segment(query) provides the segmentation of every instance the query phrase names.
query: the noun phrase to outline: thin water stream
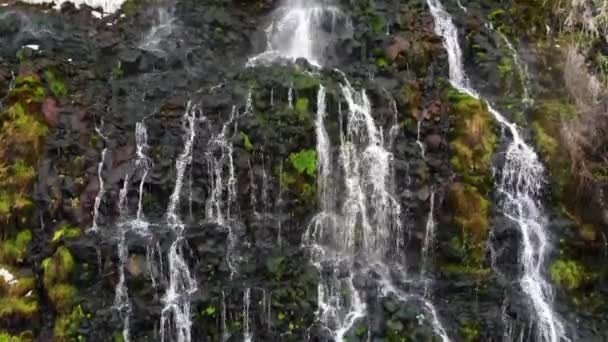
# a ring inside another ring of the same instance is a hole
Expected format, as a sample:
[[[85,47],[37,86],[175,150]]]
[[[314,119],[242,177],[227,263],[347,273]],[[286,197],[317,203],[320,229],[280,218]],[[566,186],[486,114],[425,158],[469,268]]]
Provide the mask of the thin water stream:
[[[540,192],[544,182],[544,169],[532,147],[526,144],[515,124],[510,122],[489,103],[488,110],[500,124],[510,133],[511,141],[505,152],[505,159],[496,187],[499,198],[499,205],[503,215],[513,222],[521,235],[519,262],[523,270],[519,283],[530,304],[531,314],[536,329],[535,336],[536,340],[553,342],[568,341],[563,323],[552,308],[552,288],[543,276],[545,263],[550,244],[540,198]],[[484,100],[470,85],[463,66],[461,50],[458,39],[458,32],[449,13],[445,11],[439,0],[426,0],[435,21],[435,33],[442,37],[444,46],[448,53],[450,80],[453,87],[476,99]]]

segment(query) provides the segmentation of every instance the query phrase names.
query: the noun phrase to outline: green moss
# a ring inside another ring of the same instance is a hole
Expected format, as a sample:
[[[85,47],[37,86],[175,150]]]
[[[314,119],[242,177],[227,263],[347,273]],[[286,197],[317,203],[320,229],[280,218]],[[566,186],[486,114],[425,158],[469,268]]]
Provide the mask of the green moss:
[[[484,192],[491,187],[490,171],[491,167],[491,160],[497,139],[494,130],[494,126],[492,118],[484,104],[470,96],[453,90],[448,93],[448,97],[451,104],[451,113],[455,122],[451,138],[452,157],[450,161],[453,169],[463,178],[464,182],[476,186]]]
[[[16,282],[10,285],[7,292],[9,297],[18,298],[23,297],[31,291],[35,291],[36,285],[35,278],[31,277],[19,277]]]
[[[476,323],[467,321],[461,325],[459,331],[463,341],[470,342],[477,341],[479,337],[480,334],[479,329],[479,325]]]
[[[584,267],[575,261],[573,260],[557,260],[551,265],[550,270],[550,274],[552,279],[554,283],[565,289],[570,291],[577,289],[581,285],[584,280],[586,273]]]
[[[79,340],[78,331],[82,322],[86,317],[82,307],[79,305],[73,308],[70,313],[59,315],[56,320],[54,330],[54,337],[56,341],[66,341]]]
[[[69,239],[79,237],[81,234],[81,230],[77,227],[73,227],[68,224],[63,224],[59,226],[59,227],[54,233],[51,242],[57,242],[63,239]]]
[[[289,156],[289,160],[294,168],[301,174],[305,174],[312,177],[316,176],[317,166],[317,154],[315,150],[301,150],[301,152],[293,153]]]
[[[28,245],[32,238],[32,234],[30,230],[21,230],[14,239],[7,240],[0,244],[0,262],[12,264],[17,264],[23,262],[26,255]]]
[[[64,83],[55,74],[52,70],[48,70],[44,72],[44,77],[48,85],[51,92],[56,98],[61,99],[67,95],[67,91]]]
[[[380,34],[384,32],[385,31],[386,23],[384,17],[380,15],[374,13],[369,15],[369,21],[371,29],[374,34]]]
[[[44,260],[42,264],[44,273],[43,281],[46,289],[51,289],[56,284],[67,281],[74,267],[74,260],[69,250],[64,246],[60,246],[52,257]]]
[[[504,79],[510,75],[511,75],[513,71],[513,67],[511,59],[505,56],[503,56],[498,66],[499,73],[501,78]]]
[[[4,297],[0,299],[0,320],[5,320],[13,318],[29,319],[38,312],[38,302],[33,298],[22,298]]]
[[[241,131],[241,136],[243,140],[243,145],[246,151],[250,152],[253,150],[253,146],[251,142],[250,138],[246,133],[242,132]]]
[[[304,73],[300,71],[295,71],[291,76],[291,83],[295,89],[300,90],[314,89],[318,88],[320,82],[319,78],[307,73]]]
[[[307,98],[298,98],[295,105],[295,109],[299,116],[307,116],[309,113],[309,102]]]
[[[0,331],[0,342],[33,342],[34,340],[34,336],[32,332],[31,331],[27,331],[23,332],[18,335],[14,335],[7,333],[9,332]]]
[[[482,195],[478,192],[477,188],[469,184],[455,183],[450,187],[449,194],[449,200],[450,206],[453,212],[453,223],[460,229],[461,233],[459,243],[464,265],[468,266],[481,267],[485,258],[486,245],[489,229],[489,201]]]
[[[70,310],[76,302],[76,298],[78,292],[76,288],[68,284],[61,283],[51,287],[47,292],[49,298],[53,304],[53,306],[58,312],[62,313]]]
[[[555,156],[558,151],[559,145],[558,141],[546,132],[539,122],[536,121],[532,123],[532,128],[534,132],[534,139],[536,146],[541,154],[545,156],[548,159],[555,158]]]

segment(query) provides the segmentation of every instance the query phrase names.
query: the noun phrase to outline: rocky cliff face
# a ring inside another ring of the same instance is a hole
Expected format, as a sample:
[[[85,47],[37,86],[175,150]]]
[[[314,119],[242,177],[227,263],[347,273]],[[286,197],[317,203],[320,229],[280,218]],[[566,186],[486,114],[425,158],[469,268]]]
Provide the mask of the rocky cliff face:
[[[0,5],[0,283],[0,341],[170,341],[270,341],[335,340],[335,326],[320,319],[320,286],[328,280],[327,265],[315,265],[303,237],[321,206],[318,139],[319,87],[326,89],[324,122],[333,170],[349,168],[339,162],[352,107],[344,93],[345,79],[368,96],[383,148],[390,153],[390,175],[384,183],[400,209],[398,220],[403,230],[383,264],[397,265],[385,271],[368,265],[362,221],[354,222],[352,265],[332,268],[338,279],[350,278],[366,309],[343,335],[348,341],[453,341],[546,340],[537,334],[538,316],[520,284],[522,236],[505,212],[496,184],[511,136],[491,115],[486,98],[517,126],[524,139],[537,150],[545,167],[539,218],[549,238],[549,252],[539,271],[552,287],[551,307],[573,341],[608,340],[606,269],[608,212],[606,205],[606,72],[607,44],[600,6],[589,11],[598,17],[592,33],[580,3],[564,9],[551,2],[450,1],[443,4],[457,28],[465,68],[483,100],[461,94],[450,85],[448,56],[426,1],[334,1],[342,16],[320,15],[318,28],[332,43],[322,45],[320,69],[302,58],[247,65],[251,58],[268,50],[266,30],[275,18],[279,1],[182,0],[166,2],[127,0],[118,12],[102,15],[92,8],[64,3],[59,10],[16,2]],[[349,190],[339,185],[346,176],[339,170],[330,178],[339,200]],[[337,312],[353,304],[351,290],[338,291]],[[371,216],[382,210],[366,199]],[[390,273],[392,291],[381,281]],[[375,193],[369,183],[363,193]]]

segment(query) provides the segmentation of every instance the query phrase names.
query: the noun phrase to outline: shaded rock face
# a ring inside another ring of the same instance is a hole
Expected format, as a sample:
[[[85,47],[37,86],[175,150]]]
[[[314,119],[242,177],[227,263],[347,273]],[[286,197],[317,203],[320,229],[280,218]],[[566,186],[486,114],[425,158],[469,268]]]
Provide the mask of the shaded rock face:
[[[188,1],[130,5],[98,20],[90,16],[90,8],[77,9],[64,4],[61,11],[45,11],[39,7],[14,4],[0,9],[0,102],[11,92],[12,75],[34,75],[44,81],[45,95],[39,116],[49,127],[30,196],[35,204],[28,255],[17,267],[35,279],[38,308],[30,322],[22,317],[2,317],[0,330],[16,335],[28,330],[38,340],[122,340],[125,319],[115,302],[122,266],[128,291],[130,339],[134,341],[160,340],[161,314],[171,280],[168,273],[170,248],[178,235],[166,216],[176,184],[176,163],[185,148],[188,129],[195,129],[191,159],[185,170],[176,213],[183,223],[182,256],[197,286],[189,296],[192,341],[239,341],[250,333],[255,341],[324,341],[334,339],[317,318],[319,273],[302,244],[302,236],[317,210],[316,177],[298,174],[289,157],[316,147],[314,116],[319,85],[327,87],[326,124],[333,156],[338,156],[346,103],[339,86],[344,76],[330,68],[317,70],[304,60],[249,68],[244,65],[264,44],[264,28],[277,1]],[[404,269],[391,270],[409,281],[394,284],[402,291],[421,294],[435,305],[437,317],[451,338],[458,341],[499,341],[505,333],[535,340],[530,334],[529,305],[515,280],[521,275],[518,262],[520,237],[494,204],[490,210],[493,245],[505,246],[501,251],[487,251],[478,268],[452,267],[468,260],[447,194],[452,184],[466,181],[466,176],[453,172],[453,128],[457,119],[450,110],[447,58],[440,39],[434,35],[432,18],[424,1],[335,2],[352,21],[352,36],[339,37],[334,48],[342,53],[329,58],[328,65],[339,68],[357,88],[365,89],[373,108],[373,117],[392,153],[392,192],[402,208],[401,221],[406,228]],[[423,302],[383,294],[373,271],[353,279],[366,305],[366,314],[345,335],[351,341],[426,341],[440,338]],[[497,46],[503,40],[494,32],[484,29],[483,20],[490,12],[471,3],[468,13],[451,4],[447,6],[461,32],[468,70],[483,91],[514,117],[528,111],[522,104],[523,88],[511,75],[500,73],[501,58],[511,53]],[[607,323],[601,313],[606,307],[605,273],[590,271],[572,276],[586,279],[579,289],[591,289],[593,296],[559,289],[554,306],[575,340],[604,340]],[[45,282],[45,261],[57,254],[58,245],[70,251],[74,265],[65,281],[77,290],[67,316],[52,298]],[[562,238],[584,243],[572,233],[572,224],[546,194],[549,223],[555,242],[555,260],[565,247],[556,243]],[[423,253],[432,197],[436,232],[426,276],[430,278],[429,290],[422,291]],[[121,227],[136,216],[140,202],[148,231],[129,230],[121,241]],[[135,134],[137,122],[146,124],[148,145],[140,151]],[[189,103],[201,106],[193,128],[183,122]],[[150,171],[144,176],[135,161],[142,152],[149,158]],[[75,327],[58,338],[58,326],[68,316]],[[82,234],[69,237],[67,230],[58,235],[63,223],[79,227]],[[545,67],[533,52],[524,61],[536,70]],[[48,69],[63,80],[65,91],[44,76]],[[500,167],[503,147],[499,141],[493,162]],[[218,176],[235,190],[218,192]],[[572,304],[574,298],[582,304],[596,299],[592,310]],[[537,71],[546,85],[555,76]],[[120,252],[121,242],[128,252],[123,267]],[[213,206],[220,202],[221,223]],[[552,280],[549,260],[545,277]],[[40,49],[22,48],[33,43]],[[99,228],[90,232],[94,219]],[[492,191],[483,196],[492,201]]]

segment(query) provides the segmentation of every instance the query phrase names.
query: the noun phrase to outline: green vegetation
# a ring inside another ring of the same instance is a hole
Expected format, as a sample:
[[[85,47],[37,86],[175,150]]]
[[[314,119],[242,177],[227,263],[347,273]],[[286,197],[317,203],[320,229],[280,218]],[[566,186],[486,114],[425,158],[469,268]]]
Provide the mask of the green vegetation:
[[[472,322],[466,321],[460,327],[459,331],[463,341],[470,342],[478,341],[480,333],[479,330],[479,326],[476,322]]]
[[[243,141],[243,145],[246,151],[250,152],[253,150],[253,146],[251,142],[250,138],[246,133],[242,132],[241,131],[241,136]]]
[[[32,332],[33,331],[27,331],[23,332],[17,336],[18,335],[12,335],[6,332],[0,331],[0,342],[33,342],[34,340],[34,336]]]
[[[452,157],[450,161],[453,168],[463,179],[465,182],[480,188],[481,192],[487,190],[490,186],[491,180],[489,176],[491,165],[491,160],[496,142],[496,136],[494,132],[494,125],[491,117],[485,105],[479,101],[465,94],[453,90],[449,92],[448,97],[452,106],[452,113],[455,123],[451,138]]]
[[[19,232],[15,238],[4,241],[0,244],[0,263],[17,264],[22,263],[25,258],[27,250],[28,245],[32,238],[32,234],[30,230],[24,230]]]
[[[81,230],[77,227],[73,227],[68,224],[63,223],[59,226],[54,233],[51,242],[55,243],[60,241],[64,239],[69,239],[79,237],[81,234]]]
[[[2,297],[0,300],[0,320],[4,320],[12,318],[21,318],[26,319],[30,318],[37,313],[39,308],[37,300],[34,298],[22,298],[6,297]]]
[[[68,248],[64,246],[60,246],[55,252],[53,256],[42,261],[42,265],[44,273],[43,282],[47,290],[59,283],[66,282],[74,268],[74,259]]]
[[[67,91],[65,85],[55,74],[52,70],[48,70],[44,72],[44,78],[48,85],[51,92],[56,98],[61,99],[67,95]]]
[[[308,115],[309,111],[309,102],[307,98],[298,98],[295,105],[295,109],[299,116],[304,116]]]
[[[82,308],[80,305],[76,305],[68,314],[61,315],[57,318],[54,329],[54,337],[56,341],[70,341],[79,340],[78,330],[82,322],[86,317]]]
[[[481,278],[486,272],[484,265],[486,250],[486,243],[489,232],[489,210],[490,204],[487,197],[492,188],[491,169],[491,160],[496,142],[496,138],[493,121],[485,105],[476,99],[452,89],[448,93],[448,99],[451,105],[451,114],[454,127],[450,136],[450,144],[452,155],[450,161],[453,171],[459,176],[459,181],[453,183],[450,187],[448,195],[448,202],[453,215],[452,221],[455,227],[459,229],[459,234],[452,239],[451,247],[456,254],[460,256],[460,263],[443,265],[443,272],[477,275]]]
[[[306,174],[309,176],[313,177],[316,175],[317,163],[317,154],[315,150],[303,150],[297,153],[293,153],[289,156],[289,160],[294,168],[301,174]]]
[[[550,270],[550,274],[552,279],[554,283],[565,289],[570,291],[575,290],[582,284],[586,277],[586,273],[582,265],[573,260],[557,260],[551,265]]]

